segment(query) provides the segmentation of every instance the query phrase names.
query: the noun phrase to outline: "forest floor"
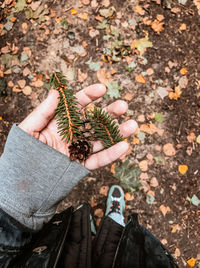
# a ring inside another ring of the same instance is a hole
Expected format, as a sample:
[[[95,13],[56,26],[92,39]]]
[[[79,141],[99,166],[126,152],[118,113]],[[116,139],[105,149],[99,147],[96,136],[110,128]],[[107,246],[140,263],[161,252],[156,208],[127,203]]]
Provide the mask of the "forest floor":
[[[77,91],[93,83],[103,83],[108,87],[107,95],[96,102],[98,106],[105,106],[118,98],[126,100],[130,106],[128,111],[121,120],[134,119],[138,122],[139,130],[129,140],[131,146],[128,154],[116,163],[93,172],[80,183],[62,203],[59,209],[85,202],[91,203],[97,226],[104,213],[108,189],[111,185],[120,183],[125,187],[127,205],[126,216],[134,211],[139,213],[141,223],[160,239],[173,255],[180,267],[200,267],[200,179],[200,73],[200,58],[199,54],[200,34],[200,0],[145,0],[141,1],[131,0],[98,0],[44,1],[6,0],[0,3],[0,42],[1,46],[0,59],[0,132],[1,142],[0,153],[2,153],[8,132],[13,123],[22,121],[30,111],[47,96],[48,86],[46,82],[53,71],[60,71],[65,74],[72,88]],[[126,180],[131,173],[142,186],[136,191]],[[121,165],[125,160],[129,160],[129,166]],[[115,177],[120,176],[120,181]]]

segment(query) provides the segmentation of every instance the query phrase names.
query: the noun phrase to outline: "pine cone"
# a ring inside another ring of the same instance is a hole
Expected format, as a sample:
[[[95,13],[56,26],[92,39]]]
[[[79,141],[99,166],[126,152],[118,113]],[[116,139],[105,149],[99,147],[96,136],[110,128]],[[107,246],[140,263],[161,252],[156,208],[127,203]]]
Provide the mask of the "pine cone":
[[[91,147],[89,143],[87,141],[83,140],[84,141],[79,140],[76,142],[72,142],[72,143],[69,147],[70,159],[71,161],[78,160],[81,162],[85,161],[89,156],[91,152]]]

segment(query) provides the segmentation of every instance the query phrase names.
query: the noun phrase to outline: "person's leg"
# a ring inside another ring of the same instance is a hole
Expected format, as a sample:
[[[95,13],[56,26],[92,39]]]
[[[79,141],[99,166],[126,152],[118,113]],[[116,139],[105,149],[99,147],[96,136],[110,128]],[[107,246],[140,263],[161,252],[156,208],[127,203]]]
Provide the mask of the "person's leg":
[[[124,227],[124,218],[123,213],[125,208],[124,193],[121,187],[114,185],[110,189],[108,196],[107,203],[107,207],[105,215],[101,222],[96,235],[92,243],[92,267],[99,268],[111,268],[112,266],[115,255]]]
[[[114,220],[116,222],[124,227],[125,226],[124,219],[125,201],[124,197],[124,193],[123,189],[119,186],[118,185],[114,185],[110,188],[107,200],[107,206],[105,216],[107,216]]]

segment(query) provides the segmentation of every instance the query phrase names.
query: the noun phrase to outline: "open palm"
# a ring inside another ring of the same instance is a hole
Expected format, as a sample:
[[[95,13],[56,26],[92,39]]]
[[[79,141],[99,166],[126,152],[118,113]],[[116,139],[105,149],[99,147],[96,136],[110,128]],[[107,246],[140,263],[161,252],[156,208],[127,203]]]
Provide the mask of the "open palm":
[[[55,110],[59,101],[59,93],[55,90],[51,90],[47,98],[30,114],[19,124],[20,128],[37,139],[60,152],[68,156],[69,157],[68,144],[62,140],[60,136],[57,132],[57,125],[55,119],[54,120]],[[104,149],[100,141],[96,141],[93,145],[93,154],[85,161],[84,166],[90,170],[96,169],[96,168],[104,166],[116,160],[125,153],[126,153],[129,147],[128,143],[124,141],[118,143],[107,149]],[[77,99],[81,107],[84,107],[93,101],[104,95],[106,93],[106,89],[104,85],[98,84],[94,84],[80,91],[76,95]],[[128,107],[127,103],[121,100],[119,100],[104,108],[115,117],[117,117],[123,114],[127,111]],[[136,131],[137,127],[137,123],[133,120],[129,120],[124,123],[120,125],[120,131],[124,138],[128,137]]]

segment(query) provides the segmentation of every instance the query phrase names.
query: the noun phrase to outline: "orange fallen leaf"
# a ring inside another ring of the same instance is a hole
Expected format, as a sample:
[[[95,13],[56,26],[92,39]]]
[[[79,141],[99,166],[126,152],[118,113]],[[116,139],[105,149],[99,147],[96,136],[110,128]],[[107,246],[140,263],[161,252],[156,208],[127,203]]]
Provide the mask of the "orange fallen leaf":
[[[187,137],[188,142],[192,143],[193,142],[195,141],[196,135],[192,132],[190,132],[190,133]]]
[[[186,165],[179,165],[178,167],[178,171],[183,175],[187,172],[188,168],[188,166]]]
[[[23,34],[26,34],[28,28],[28,24],[24,22],[23,24],[22,22],[22,30]]]
[[[99,194],[102,195],[107,196],[108,194],[109,186],[102,186],[100,189]]]
[[[157,20],[159,21],[163,21],[164,20],[164,16],[162,14],[158,14],[156,17]]]
[[[139,129],[141,130],[139,131],[145,132],[145,133],[153,135],[153,134],[157,132],[157,126],[156,128],[155,124],[151,123],[153,124],[144,124],[140,125]]]
[[[196,259],[194,258],[189,258],[191,259],[187,260],[187,264],[191,267],[194,267],[195,263],[196,263]]]
[[[70,9],[71,15],[76,15],[78,13],[76,9],[72,8],[71,11]]]
[[[12,89],[13,92],[21,92],[22,90],[17,87],[19,86],[15,85]]]
[[[13,87],[14,85],[12,81],[9,81],[8,84],[9,87]]]
[[[182,93],[182,92],[179,86],[175,86],[175,92],[169,92],[169,94],[168,95],[170,99],[172,99],[177,100],[179,97],[180,99],[180,97]]]
[[[187,26],[187,25],[183,23],[183,24],[180,25],[179,30],[182,31],[186,30]]]
[[[187,73],[187,69],[188,68],[184,67],[183,68],[182,67],[180,71],[181,75],[185,75]]]
[[[110,170],[112,174],[115,174],[115,171],[116,163],[114,163],[111,165],[111,169]]]
[[[11,17],[10,20],[11,22],[15,22],[17,18],[15,17]]]
[[[130,201],[134,200],[134,196],[131,194],[127,192],[126,194],[125,192],[125,199],[126,201]]]
[[[170,207],[162,205],[159,207],[159,208],[163,215],[164,216],[169,212],[171,211]]]
[[[133,98],[133,94],[131,93],[126,93],[124,97],[125,100],[127,101],[131,101]]]
[[[134,137],[131,143],[135,145],[136,144],[140,144],[140,142],[139,138]]]
[[[146,78],[141,74],[140,74],[136,76],[135,79],[138,83],[145,84],[146,82]]]
[[[160,22],[160,21],[156,19],[156,20],[153,21],[151,25],[151,27],[154,31],[155,32],[158,34],[160,34],[160,32],[164,30],[163,24],[164,26],[165,23],[164,22]]]
[[[163,146],[163,151],[166,156],[174,156],[176,153],[176,151],[173,145],[174,144],[168,143]]]
[[[1,115],[0,118],[1,121],[3,119]]]
[[[171,228],[172,228],[171,232],[173,233],[178,232],[182,229],[181,228],[179,224],[175,224],[177,225],[172,225]]]
[[[139,168],[144,172],[148,170],[148,164],[147,160],[143,160],[139,162]]]

